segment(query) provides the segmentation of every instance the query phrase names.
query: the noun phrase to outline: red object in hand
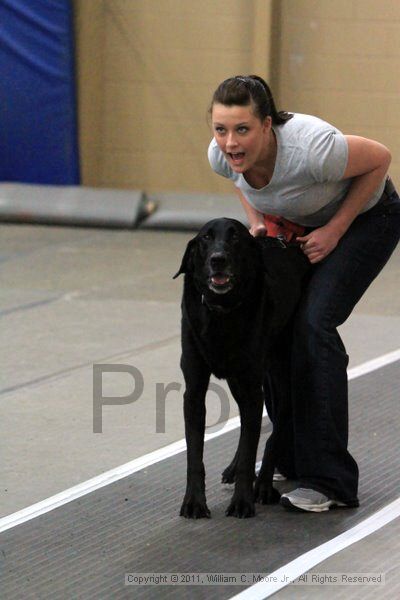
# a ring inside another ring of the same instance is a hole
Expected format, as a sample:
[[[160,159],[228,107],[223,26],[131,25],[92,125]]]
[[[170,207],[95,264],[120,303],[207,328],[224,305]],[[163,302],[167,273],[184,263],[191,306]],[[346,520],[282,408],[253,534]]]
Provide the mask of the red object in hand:
[[[282,238],[287,242],[291,242],[294,238],[298,236],[302,236],[305,232],[305,227],[294,223],[288,220],[278,216],[264,214],[264,222],[267,229],[266,235],[270,237],[278,237]]]

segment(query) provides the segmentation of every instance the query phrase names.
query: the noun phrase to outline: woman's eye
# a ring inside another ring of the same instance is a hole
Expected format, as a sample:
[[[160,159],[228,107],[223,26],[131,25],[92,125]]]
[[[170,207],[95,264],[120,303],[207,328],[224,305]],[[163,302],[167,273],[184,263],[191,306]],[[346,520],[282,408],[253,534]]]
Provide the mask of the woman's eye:
[[[224,133],[224,128],[220,127],[215,127],[215,132],[221,135],[222,134]]]
[[[238,127],[238,132],[241,133],[245,133],[249,130],[248,129],[247,127],[240,127],[239,129]]]

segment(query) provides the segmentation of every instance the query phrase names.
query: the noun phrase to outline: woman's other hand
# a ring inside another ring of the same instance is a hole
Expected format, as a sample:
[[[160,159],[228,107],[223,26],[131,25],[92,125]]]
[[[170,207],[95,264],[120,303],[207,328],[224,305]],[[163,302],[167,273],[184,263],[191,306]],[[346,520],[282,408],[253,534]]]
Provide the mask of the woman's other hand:
[[[253,225],[252,225],[249,230],[251,235],[255,237],[263,237],[267,235],[267,229],[264,223],[257,223]]]
[[[311,263],[314,264],[321,261],[332,252],[337,245],[341,237],[335,229],[327,225],[316,229],[306,236],[298,237],[295,239],[300,243],[300,247]]]

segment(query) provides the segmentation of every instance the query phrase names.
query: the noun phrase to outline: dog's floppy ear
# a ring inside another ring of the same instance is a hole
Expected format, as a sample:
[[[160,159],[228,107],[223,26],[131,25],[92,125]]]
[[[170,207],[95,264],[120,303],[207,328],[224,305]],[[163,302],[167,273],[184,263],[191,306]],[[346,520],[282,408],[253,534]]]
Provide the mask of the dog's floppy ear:
[[[194,238],[188,242],[184,255],[182,259],[181,265],[177,273],[173,277],[173,279],[177,278],[180,274],[192,272],[194,267],[193,259],[197,238]]]

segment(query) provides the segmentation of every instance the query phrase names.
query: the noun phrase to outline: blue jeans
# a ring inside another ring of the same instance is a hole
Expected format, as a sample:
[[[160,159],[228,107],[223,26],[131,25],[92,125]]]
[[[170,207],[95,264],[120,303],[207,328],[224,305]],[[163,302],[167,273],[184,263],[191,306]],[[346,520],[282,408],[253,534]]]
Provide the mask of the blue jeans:
[[[389,204],[379,204],[356,218],[333,252],[321,262],[312,267],[312,273],[295,316],[291,357],[291,396],[293,425],[286,428],[287,435],[285,456],[282,464],[277,464],[282,471],[295,476],[300,482],[300,486],[314,489],[352,506],[358,506],[358,465],[348,450],[348,393],[347,376],[348,356],[337,329],[348,317],[366,290],[385,265],[399,241],[400,233],[400,200],[396,192],[391,195]]]

